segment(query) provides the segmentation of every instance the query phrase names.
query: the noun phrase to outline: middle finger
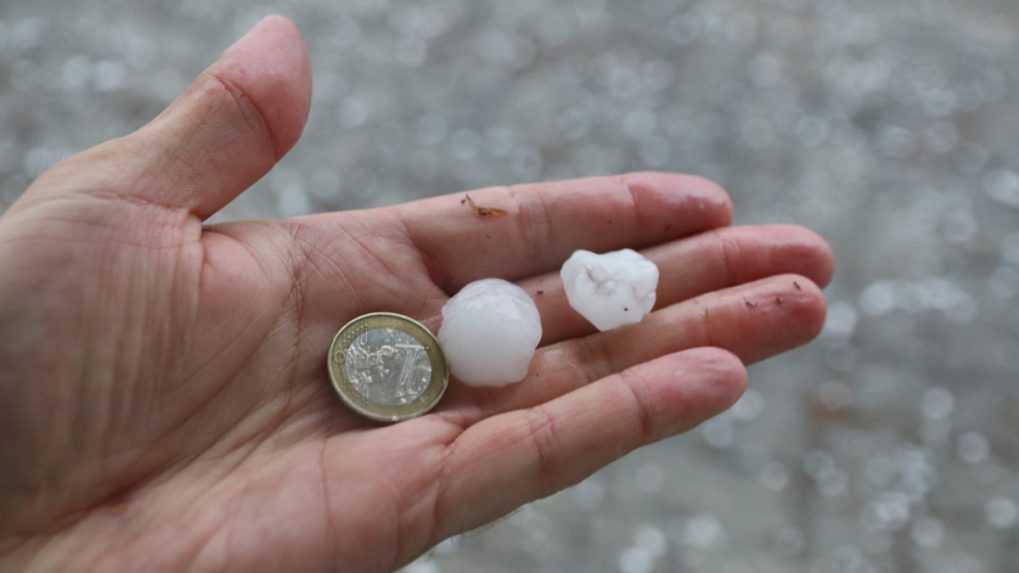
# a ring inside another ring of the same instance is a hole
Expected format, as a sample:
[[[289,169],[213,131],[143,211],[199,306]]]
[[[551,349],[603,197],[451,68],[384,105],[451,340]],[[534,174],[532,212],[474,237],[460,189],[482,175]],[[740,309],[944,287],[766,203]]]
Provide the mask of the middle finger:
[[[662,308],[705,293],[784,273],[803,275],[822,287],[827,285],[832,275],[832,257],[830,248],[824,239],[806,228],[789,225],[764,225],[724,228],[650,248],[642,252],[659,267],[660,275],[655,308]],[[535,300],[542,318],[543,333],[542,346],[595,332],[594,327],[569,306],[559,274],[555,272],[526,280],[519,283]]]

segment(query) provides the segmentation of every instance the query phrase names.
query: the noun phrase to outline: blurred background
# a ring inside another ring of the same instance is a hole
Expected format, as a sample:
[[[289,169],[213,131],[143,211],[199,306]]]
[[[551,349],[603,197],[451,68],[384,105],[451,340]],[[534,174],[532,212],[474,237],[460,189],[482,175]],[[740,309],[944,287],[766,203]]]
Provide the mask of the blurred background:
[[[222,218],[272,217],[378,205],[487,185],[651,169],[693,172],[719,181],[735,197],[737,223],[796,222],[813,227],[832,240],[839,263],[826,326],[818,343],[751,368],[751,388],[731,411],[685,436],[641,450],[578,485],[478,531],[449,540],[406,569],[412,573],[466,572],[1013,573],[1019,570],[1019,101],[1019,3],[1009,0],[580,0],[345,0],[264,1],[4,0],[0,6],[0,211],[43,169],[71,153],[134,129],[155,115],[231,42],[265,14],[279,12],[294,18],[307,37],[314,66],[314,104],[304,139],[267,178],[225,210]]]

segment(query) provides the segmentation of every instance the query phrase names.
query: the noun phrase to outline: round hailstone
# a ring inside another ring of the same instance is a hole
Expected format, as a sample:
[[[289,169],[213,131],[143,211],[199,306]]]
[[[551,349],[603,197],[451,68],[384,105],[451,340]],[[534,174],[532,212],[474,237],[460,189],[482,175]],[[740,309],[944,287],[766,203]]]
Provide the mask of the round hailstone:
[[[463,383],[476,386],[496,386],[519,382],[526,376],[532,358],[542,335],[541,321],[536,305],[524,290],[509,282],[499,279],[483,279],[466,285],[442,307],[443,322],[437,336],[453,375]]]
[[[657,266],[647,258],[631,249],[599,254],[584,250],[577,250],[562,266],[561,275],[569,305],[601,331],[641,321],[654,306],[659,273]]]

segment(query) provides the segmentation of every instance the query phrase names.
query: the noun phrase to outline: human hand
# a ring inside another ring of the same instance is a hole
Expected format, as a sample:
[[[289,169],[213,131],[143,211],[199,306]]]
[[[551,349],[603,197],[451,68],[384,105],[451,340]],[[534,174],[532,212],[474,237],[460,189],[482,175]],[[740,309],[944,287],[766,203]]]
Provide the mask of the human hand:
[[[285,219],[207,225],[202,222],[267,172],[297,141],[309,109],[310,71],[303,43],[291,22],[275,16],[260,23],[148,126],[60,163],[38,179],[0,221],[0,523],[0,569],[386,571],[407,562],[444,538],[488,522],[529,501],[571,485],[634,448],[687,430],[731,406],[745,387],[744,365],[799,345],[816,336],[825,315],[820,285],[829,281],[833,261],[825,241],[805,229],[782,226],[729,227],[731,202],[719,187],[698,178],[654,172],[471,191],[476,202],[506,210],[505,217],[480,217],[453,195],[386,208]],[[415,316],[435,331],[445,299],[468,281],[495,276],[517,281],[533,295],[541,313],[545,336],[525,382],[500,389],[475,389],[452,382],[444,400],[430,415],[386,427],[367,422],[343,407],[327,380],[324,354],[337,327],[362,313],[385,310]],[[566,304],[556,270],[574,249],[608,250],[641,247],[661,270],[657,310],[640,324],[598,334]]]

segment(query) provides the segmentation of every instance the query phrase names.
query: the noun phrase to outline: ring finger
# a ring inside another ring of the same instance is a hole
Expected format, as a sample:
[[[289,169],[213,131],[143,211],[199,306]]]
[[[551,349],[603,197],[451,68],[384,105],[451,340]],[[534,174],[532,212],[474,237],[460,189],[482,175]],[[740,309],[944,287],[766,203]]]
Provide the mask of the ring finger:
[[[639,324],[559,342],[540,349],[531,365],[528,377],[519,384],[493,389],[480,389],[459,385],[452,389],[446,409],[456,412],[467,412],[470,421],[514,409],[530,407],[555,398],[600,378],[661,356],[687,349],[708,346],[728,349],[748,364],[802,345],[817,335],[824,321],[826,307],[823,294],[813,281],[803,276],[786,274],[772,277],[710,293],[655,311]]]

